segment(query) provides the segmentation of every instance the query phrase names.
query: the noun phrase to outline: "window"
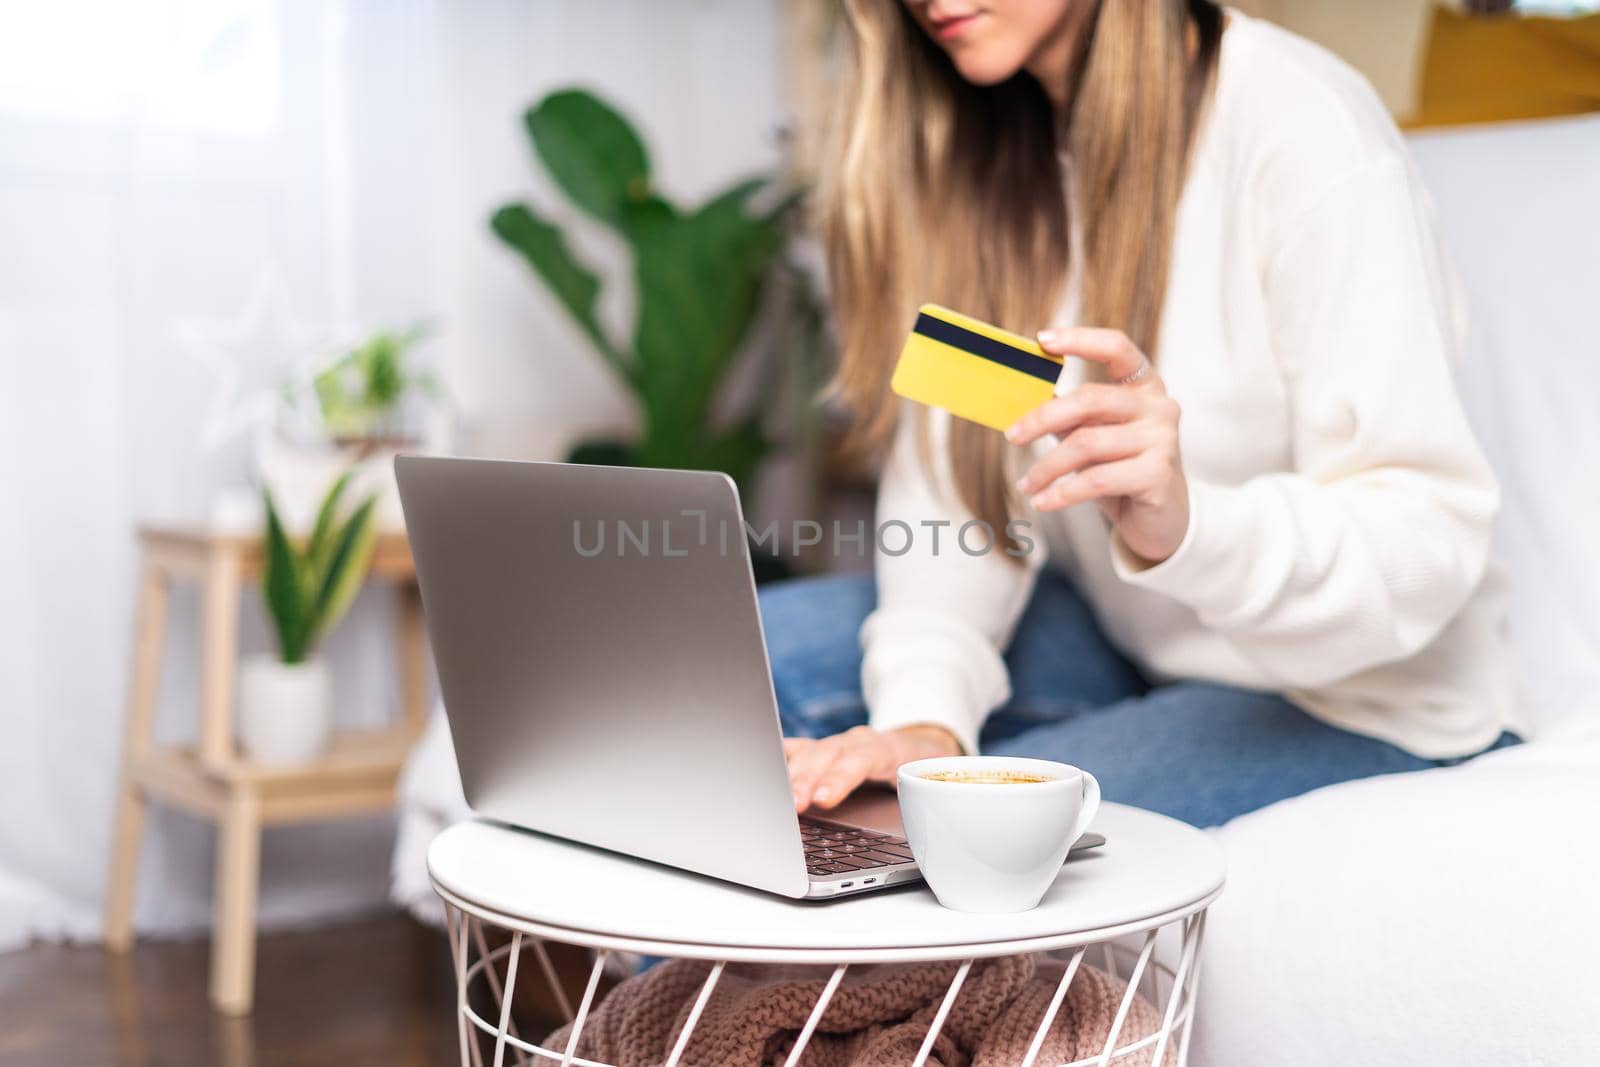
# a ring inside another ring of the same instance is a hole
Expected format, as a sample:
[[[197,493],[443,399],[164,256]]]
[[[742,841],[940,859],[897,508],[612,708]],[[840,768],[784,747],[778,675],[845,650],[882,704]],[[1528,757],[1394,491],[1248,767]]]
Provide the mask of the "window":
[[[0,117],[61,122],[114,123],[137,119],[141,124],[197,132],[262,135],[276,127],[280,97],[277,10],[271,0],[155,0],[135,5],[119,0],[52,0],[48,2],[0,6]]]

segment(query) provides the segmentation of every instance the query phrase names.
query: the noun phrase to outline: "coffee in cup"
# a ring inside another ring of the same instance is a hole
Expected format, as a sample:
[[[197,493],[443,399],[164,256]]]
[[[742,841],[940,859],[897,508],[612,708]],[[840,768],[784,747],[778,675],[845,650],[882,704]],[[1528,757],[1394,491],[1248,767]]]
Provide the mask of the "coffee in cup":
[[[1099,784],[1091,774],[1066,764],[1037,759],[980,756],[937,758],[906,763],[898,771],[899,802],[907,840],[924,878],[942,905],[957,911],[992,913],[1027,911],[1036,906],[1055,879],[1073,842],[1085,831],[1099,808]]]
[[[928,780],[969,784],[999,785],[1014,784],[1037,784],[1053,780],[1051,776],[1032,773],[1007,771],[975,772],[953,770],[931,772],[920,776]]]

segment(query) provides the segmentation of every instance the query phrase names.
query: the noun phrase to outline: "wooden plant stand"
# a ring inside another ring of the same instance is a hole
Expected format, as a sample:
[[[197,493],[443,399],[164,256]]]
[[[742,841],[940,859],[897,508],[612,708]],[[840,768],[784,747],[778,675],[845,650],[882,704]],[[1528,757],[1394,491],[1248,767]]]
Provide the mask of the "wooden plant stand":
[[[405,757],[422,729],[427,712],[426,635],[409,547],[403,533],[380,534],[368,579],[395,583],[400,600],[398,627],[401,711],[397,722],[381,729],[337,732],[325,757],[303,766],[260,766],[243,757],[235,746],[233,725],[241,590],[261,578],[262,542],[259,537],[180,526],[145,526],[139,530],[140,553],[135,636],[105,909],[105,945],[113,953],[130,949],[139,854],[148,803],[159,800],[216,823],[220,834],[216,857],[210,994],[214,1007],[229,1014],[249,1013],[253,1002],[255,927],[261,830],[264,826],[331,819],[390,810]],[[199,725],[195,745],[158,747],[153,736],[171,586],[180,581],[196,581],[201,587]]]

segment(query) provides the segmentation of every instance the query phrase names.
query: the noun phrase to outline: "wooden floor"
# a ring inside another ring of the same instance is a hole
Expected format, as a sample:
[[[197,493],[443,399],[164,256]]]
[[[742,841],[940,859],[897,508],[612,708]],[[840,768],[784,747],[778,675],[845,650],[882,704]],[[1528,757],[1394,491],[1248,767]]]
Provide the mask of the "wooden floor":
[[[251,1017],[233,1019],[212,1013],[207,1002],[208,945],[205,941],[143,941],[127,956],[110,956],[97,947],[36,947],[0,956],[0,1067],[201,1067],[437,1067],[455,1062],[454,996],[448,949],[442,934],[397,913],[321,929],[263,935],[258,950],[256,1009]]]

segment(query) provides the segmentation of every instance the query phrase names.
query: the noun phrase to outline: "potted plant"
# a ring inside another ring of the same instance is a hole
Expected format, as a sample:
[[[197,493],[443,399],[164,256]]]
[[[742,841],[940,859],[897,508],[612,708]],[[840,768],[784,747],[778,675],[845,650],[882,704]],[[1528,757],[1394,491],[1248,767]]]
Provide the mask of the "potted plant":
[[[332,724],[332,679],[327,663],[315,655],[318,642],[344,615],[363,582],[375,544],[377,495],[370,495],[347,513],[340,507],[354,474],[348,471],[339,476],[323,500],[310,534],[299,546],[287,534],[270,490],[263,491],[266,519],[262,593],[277,641],[277,654],[248,657],[241,666],[237,735],[246,755],[261,763],[284,764],[310,761],[325,751]]]
[[[444,393],[436,378],[419,364],[415,348],[429,333],[421,325],[404,330],[382,330],[331,360],[309,378],[288,388],[280,419],[266,430],[258,452],[262,476],[292,527],[308,521],[323,486],[343,471],[354,471],[355,489],[378,493],[377,522],[383,528],[402,528],[403,521],[392,473],[392,458],[402,451],[439,451],[447,447],[442,421],[430,418]]]
[[[637,132],[618,112],[588,92],[570,89],[551,93],[525,114],[524,124],[535,151],[557,186],[576,207],[617,233],[631,252],[636,311],[630,336],[617,339],[601,325],[595,310],[602,283],[596,273],[574,256],[563,231],[529,203],[509,203],[492,214],[491,230],[533,269],[636,401],[641,425],[634,440],[581,441],[569,455],[569,461],[721,470],[749,491],[757,466],[772,446],[763,419],[775,390],[764,383],[751,400],[729,412],[724,386],[765,304],[771,282],[788,273],[778,311],[806,313],[812,303],[809,287],[783,262],[788,218],[800,199],[797,190],[770,197],[771,180],[760,176],[741,181],[695,206],[672,203],[655,186],[646,149]]]
[[[415,366],[413,347],[429,334],[426,326],[418,325],[404,331],[381,331],[331,362],[313,377],[312,386],[324,427],[335,442],[370,447],[385,443],[408,443],[412,438],[405,423],[404,403],[412,396],[438,397],[443,393],[435,376]]]

